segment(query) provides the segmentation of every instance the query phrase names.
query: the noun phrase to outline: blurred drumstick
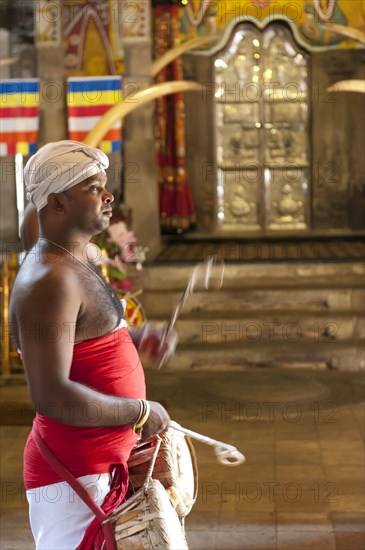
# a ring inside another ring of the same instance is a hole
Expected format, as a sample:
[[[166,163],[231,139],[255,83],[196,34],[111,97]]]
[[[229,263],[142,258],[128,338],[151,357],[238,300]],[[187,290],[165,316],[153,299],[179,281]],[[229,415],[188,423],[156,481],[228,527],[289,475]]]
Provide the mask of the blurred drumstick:
[[[213,286],[212,281],[215,277],[218,281],[216,288],[220,289],[223,283],[224,269],[224,260],[218,261],[215,255],[202,262],[197,264],[194,268],[188,280],[188,283],[185,289],[181,295],[174,309],[166,329],[164,337],[161,342],[160,349],[163,347],[173,328],[189,296],[193,294],[194,290],[203,288],[207,290]],[[163,356],[158,367],[160,368],[166,358]]]
[[[245,456],[233,446],[216,440],[198,433],[182,427],[177,423],[173,421],[170,421],[169,426],[174,429],[183,433],[188,436],[201,442],[214,447],[214,451],[218,461],[223,464],[230,466],[234,466],[239,465],[245,462]]]

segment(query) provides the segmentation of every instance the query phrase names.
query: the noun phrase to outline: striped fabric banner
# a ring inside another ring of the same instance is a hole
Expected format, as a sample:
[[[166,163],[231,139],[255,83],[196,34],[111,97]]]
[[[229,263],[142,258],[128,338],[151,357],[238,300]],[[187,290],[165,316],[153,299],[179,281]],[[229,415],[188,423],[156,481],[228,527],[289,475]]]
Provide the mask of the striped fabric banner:
[[[104,77],[73,77],[67,79],[68,87],[67,97],[68,111],[68,119],[69,139],[83,141],[88,133],[96,124],[100,120],[101,116],[113,106],[121,101],[121,76],[106,76]],[[119,151],[121,147],[121,121],[117,121],[104,137],[98,146],[102,151],[108,154],[115,151]]]
[[[11,156],[20,153],[26,156],[36,152],[38,135],[39,121],[39,79],[15,79],[13,80],[2,80],[0,83],[0,157]]]

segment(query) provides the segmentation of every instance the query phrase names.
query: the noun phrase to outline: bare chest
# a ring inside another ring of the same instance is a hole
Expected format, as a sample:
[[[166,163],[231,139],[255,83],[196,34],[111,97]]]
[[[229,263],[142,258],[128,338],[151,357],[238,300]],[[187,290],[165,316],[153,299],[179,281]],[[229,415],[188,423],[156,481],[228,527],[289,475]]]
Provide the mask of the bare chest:
[[[82,303],[78,317],[76,321],[75,334],[75,340],[76,342],[98,337],[110,332],[116,327],[123,316],[123,309],[118,296],[117,291],[101,279],[97,274],[81,268],[77,270],[80,281],[80,287],[82,290]]]

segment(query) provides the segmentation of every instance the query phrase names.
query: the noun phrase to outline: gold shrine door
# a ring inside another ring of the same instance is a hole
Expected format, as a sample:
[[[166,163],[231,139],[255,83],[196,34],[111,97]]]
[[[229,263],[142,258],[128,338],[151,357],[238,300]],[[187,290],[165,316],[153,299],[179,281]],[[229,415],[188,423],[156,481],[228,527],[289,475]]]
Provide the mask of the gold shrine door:
[[[308,58],[306,53],[297,46],[288,27],[279,23],[270,24],[263,31],[249,23],[241,23],[235,27],[225,47],[213,56],[213,78],[215,85],[215,97],[214,104],[217,181],[217,227],[223,230],[279,230],[306,229],[309,225],[309,149]]]

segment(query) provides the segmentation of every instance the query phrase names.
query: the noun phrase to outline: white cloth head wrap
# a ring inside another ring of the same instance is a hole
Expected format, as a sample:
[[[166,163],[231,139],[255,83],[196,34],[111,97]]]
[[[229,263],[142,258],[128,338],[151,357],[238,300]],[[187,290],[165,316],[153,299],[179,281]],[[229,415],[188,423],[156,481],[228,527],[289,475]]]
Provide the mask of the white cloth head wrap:
[[[27,199],[31,201],[37,209],[37,211],[41,210],[47,203],[47,197],[52,193],[60,193],[70,188],[91,176],[99,172],[104,173],[109,164],[109,160],[106,154],[98,149],[89,146],[81,142],[69,140],[61,140],[63,141],[53,142],[48,144],[39,149],[28,161],[24,169],[24,178],[27,194]]]

